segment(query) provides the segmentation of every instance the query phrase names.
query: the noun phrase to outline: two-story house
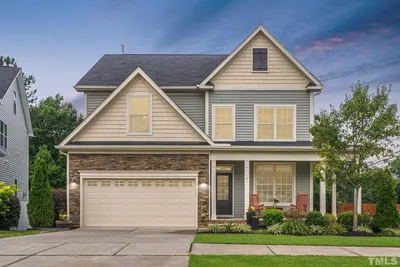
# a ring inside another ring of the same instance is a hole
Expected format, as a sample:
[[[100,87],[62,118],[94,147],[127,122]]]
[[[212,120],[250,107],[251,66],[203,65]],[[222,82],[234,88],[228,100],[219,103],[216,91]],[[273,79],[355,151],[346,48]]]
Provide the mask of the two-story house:
[[[14,67],[0,66],[0,159],[0,181],[4,182],[9,185],[14,183],[21,190],[17,195],[21,202],[21,214],[18,229],[27,229],[29,225],[28,222],[26,205],[28,201],[29,185],[29,136],[33,136],[33,132],[31,122],[29,110],[29,105],[27,101],[21,68]]]
[[[75,86],[76,90],[84,93],[86,119],[58,147],[68,154],[68,212],[73,223],[79,226],[136,226],[203,227],[216,220],[243,220],[248,207],[250,194],[257,194],[259,202],[271,207],[274,197],[280,200],[279,206],[286,208],[296,203],[296,195],[308,193],[308,209],[313,207],[313,188],[312,163],[320,160],[312,146],[309,128],[314,116],[314,94],[322,91],[323,85],[260,24],[232,53],[226,55],[182,54],[132,54],[104,55]]]

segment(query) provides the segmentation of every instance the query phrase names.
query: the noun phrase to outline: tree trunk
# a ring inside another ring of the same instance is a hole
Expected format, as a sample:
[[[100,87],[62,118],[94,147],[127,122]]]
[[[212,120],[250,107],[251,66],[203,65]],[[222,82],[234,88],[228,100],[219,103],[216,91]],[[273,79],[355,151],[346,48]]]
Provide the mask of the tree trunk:
[[[359,187],[357,188],[355,188],[354,201],[354,210],[353,227],[353,231],[357,231],[358,219],[358,212],[359,214],[358,207],[358,201],[359,191]]]

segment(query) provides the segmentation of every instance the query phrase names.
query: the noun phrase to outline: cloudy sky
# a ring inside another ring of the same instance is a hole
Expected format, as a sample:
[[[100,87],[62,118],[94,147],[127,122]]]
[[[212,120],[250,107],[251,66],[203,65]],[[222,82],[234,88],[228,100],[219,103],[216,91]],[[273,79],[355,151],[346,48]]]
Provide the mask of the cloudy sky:
[[[84,97],[71,88],[104,53],[121,53],[121,44],[125,44],[125,53],[229,53],[253,30],[261,23],[292,53],[325,84],[325,88],[316,103],[317,109],[326,108],[329,104],[338,105],[343,99],[345,94],[350,92],[350,86],[360,81],[373,87],[384,84],[392,84],[392,101],[400,104],[400,0],[309,0],[305,1],[291,0],[262,0],[258,1],[222,0],[163,0],[130,1],[126,0],[44,1],[30,1],[14,0],[0,2],[0,55],[15,57],[18,63],[26,73],[35,75],[39,98],[60,93],[82,110]]]

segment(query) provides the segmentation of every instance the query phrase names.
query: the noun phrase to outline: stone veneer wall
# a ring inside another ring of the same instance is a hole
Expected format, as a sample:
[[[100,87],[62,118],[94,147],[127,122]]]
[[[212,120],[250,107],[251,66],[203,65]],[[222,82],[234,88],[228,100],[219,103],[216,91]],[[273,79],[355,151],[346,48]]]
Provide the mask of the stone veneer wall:
[[[199,171],[198,181],[199,185],[198,190],[198,226],[203,227],[207,226],[209,219],[209,192],[208,187],[199,187],[203,177],[209,186],[209,156],[206,154],[69,154],[69,184],[75,179],[76,183],[79,185],[77,189],[69,189],[69,208],[70,218],[75,226],[79,227],[80,221],[80,177],[79,170],[108,171],[195,171]]]

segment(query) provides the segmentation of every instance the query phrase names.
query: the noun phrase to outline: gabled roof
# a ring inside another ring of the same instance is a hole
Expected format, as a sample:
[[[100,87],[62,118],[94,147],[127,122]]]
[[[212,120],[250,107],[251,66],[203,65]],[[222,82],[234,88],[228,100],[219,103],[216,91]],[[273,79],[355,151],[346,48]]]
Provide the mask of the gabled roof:
[[[12,83],[15,79],[18,74],[21,70],[20,68],[16,67],[14,67],[0,66],[0,99],[2,99],[10,87]]]
[[[129,83],[139,75],[145,79],[156,91],[182,118],[184,120],[210,145],[214,145],[214,142],[183,112],[154,81],[139,67],[138,67],[108,96],[108,97],[70,134],[64,139],[58,147],[61,148],[66,145],[70,143],[73,138],[77,136],[80,132],[102,112],[104,108],[106,108],[111,101],[117,97],[120,91],[124,90]]]
[[[266,38],[291,62],[302,74],[310,80],[310,84],[306,88],[315,89],[322,89],[323,87],[322,83],[308,70],[279,42],[273,36],[261,23],[246,39],[239,44],[239,46],[234,49],[231,54],[222,61],[220,65],[213,70],[201,83],[201,85],[205,85],[209,83],[213,77],[221,71],[223,67],[227,65],[229,61],[233,59],[245,46],[248,43],[259,33],[263,33]]]
[[[8,91],[14,81],[16,81],[20,97],[23,112],[25,121],[26,129],[29,136],[33,136],[33,130],[30,116],[29,105],[27,100],[26,93],[22,76],[22,72],[21,68],[15,67],[0,66],[0,99],[2,99]],[[12,112],[10,109],[10,113]]]
[[[139,67],[159,86],[196,86],[220,64],[228,55],[224,54],[156,54],[106,54],[89,70],[75,86],[76,89],[82,86],[112,86],[116,87],[124,81],[135,69]]]

